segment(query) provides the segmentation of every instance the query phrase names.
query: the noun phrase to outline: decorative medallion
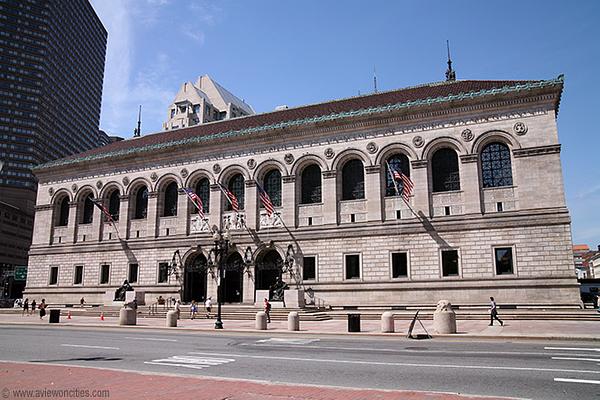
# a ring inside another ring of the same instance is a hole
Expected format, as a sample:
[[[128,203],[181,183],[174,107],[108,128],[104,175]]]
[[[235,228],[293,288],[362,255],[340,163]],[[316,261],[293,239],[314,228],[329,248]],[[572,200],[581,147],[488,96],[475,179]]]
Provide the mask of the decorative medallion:
[[[71,188],[74,193],[76,192],[78,188],[77,184],[73,184],[71,187]]]
[[[378,146],[373,142],[369,142],[366,147],[367,151],[372,154],[378,151]]]
[[[326,150],[325,148],[324,154],[327,159],[330,159],[334,157],[335,155],[335,153],[333,149],[331,148],[327,148]]]
[[[286,153],[284,157],[284,161],[288,164],[292,164],[294,160],[294,156],[290,153]]]
[[[130,182],[130,179],[126,176],[122,178],[122,183],[125,185],[123,186],[128,186]]]
[[[464,129],[461,134],[462,139],[467,142],[473,140],[474,136],[474,135],[470,129]]]
[[[424,144],[424,139],[420,136],[415,136],[412,140],[413,143],[415,147],[419,148],[423,146]]]
[[[180,171],[181,177],[185,179],[188,175],[189,174],[187,169],[185,168],[184,168]]]
[[[216,174],[220,173],[221,169],[221,166],[217,163],[216,162],[213,166],[213,172]]]
[[[252,158],[248,160],[247,163],[248,168],[252,169],[251,170],[255,168],[256,166],[256,161]]]
[[[528,128],[525,123],[521,122],[516,122],[513,128],[516,134],[519,135],[524,135],[527,133],[528,129]]]
[[[48,190],[49,195],[52,196],[54,194],[54,190],[53,187],[50,187]]]
[[[150,178],[153,182],[157,181],[158,177],[157,173],[156,172],[152,172],[150,176]]]
[[[99,180],[99,181],[96,182],[96,186],[99,190],[100,189],[103,187],[103,182]]]

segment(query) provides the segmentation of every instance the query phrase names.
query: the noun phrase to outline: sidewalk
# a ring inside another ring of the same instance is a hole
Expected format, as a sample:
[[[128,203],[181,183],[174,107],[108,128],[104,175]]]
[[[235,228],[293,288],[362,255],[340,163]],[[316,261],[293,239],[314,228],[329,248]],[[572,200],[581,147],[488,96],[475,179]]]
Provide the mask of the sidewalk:
[[[423,323],[428,332],[435,337],[443,337],[481,339],[528,339],[557,340],[600,340],[600,326],[597,321],[523,320],[507,320],[502,327],[498,325],[488,326],[488,321],[478,320],[457,320],[457,334],[449,335],[436,335],[433,329],[431,320],[424,320]],[[148,328],[185,331],[209,331],[214,332],[214,319],[199,318],[194,320],[187,318],[179,319],[177,328],[167,328],[165,319],[138,317],[136,326],[119,326],[117,317],[107,318],[102,322],[99,317],[75,316],[69,320],[62,315],[59,324],[49,324],[47,315],[42,322],[37,315],[28,316],[0,314],[0,324],[13,324],[44,325],[54,328],[60,326],[83,326],[88,327],[133,329]],[[328,320],[326,321],[300,321],[300,332],[288,332],[287,327],[287,321],[274,321],[268,325],[268,333],[307,334],[340,334],[360,336],[366,336],[405,337],[411,321],[405,320],[395,320],[395,333],[381,333],[381,322],[376,320],[361,320],[361,333],[348,333],[346,320]],[[223,319],[224,330],[230,332],[266,332],[255,330],[255,321],[241,320],[231,320]],[[414,327],[413,334],[425,333],[417,322]],[[182,316],[188,317],[185,312]]]
[[[0,393],[3,399],[36,398],[81,398],[90,397],[117,399],[142,399],[213,400],[217,399],[238,400],[387,400],[493,400],[502,398],[461,395],[450,393],[363,389],[354,389],[308,385],[280,384],[195,376],[182,376],[129,372],[118,370],[41,364],[0,362]]]

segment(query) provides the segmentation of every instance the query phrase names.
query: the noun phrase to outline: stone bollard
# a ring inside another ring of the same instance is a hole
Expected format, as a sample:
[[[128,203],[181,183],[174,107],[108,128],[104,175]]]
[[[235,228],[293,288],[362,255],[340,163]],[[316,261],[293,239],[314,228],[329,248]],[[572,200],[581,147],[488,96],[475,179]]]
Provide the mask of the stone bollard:
[[[288,315],[288,330],[291,331],[299,331],[300,329],[300,325],[299,316],[298,312],[290,312]]]
[[[265,312],[261,311],[260,311],[256,313],[255,320],[255,326],[256,330],[266,330],[267,328],[267,317]]]
[[[394,316],[392,312],[387,311],[382,314],[381,321],[381,329],[382,333],[394,333],[395,331],[395,327]]]
[[[435,332],[439,334],[453,334],[457,332],[456,323],[456,317],[455,313],[452,309],[450,301],[444,300],[440,300],[437,305],[436,311],[434,312],[433,319],[433,327]]]
[[[120,309],[119,316],[119,325],[136,325],[137,318],[136,311],[136,310],[128,306],[125,306]]]
[[[169,327],[177,327],[178,316],[176,311],[175,310],[171,310],[167,312],[166,317],[166,326]]]

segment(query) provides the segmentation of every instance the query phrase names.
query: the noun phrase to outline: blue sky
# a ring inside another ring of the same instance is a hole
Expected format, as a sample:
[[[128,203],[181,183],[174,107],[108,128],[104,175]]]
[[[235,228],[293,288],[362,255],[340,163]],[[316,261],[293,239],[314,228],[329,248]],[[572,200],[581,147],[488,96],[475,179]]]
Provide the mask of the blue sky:
[[[93,5],[109,33],[101,122],[101,128],[111,134],[130,138],[136,123],[138,105],[143,104],[142,133],[159,132],[168,107],[183,81],[194,81],[199,75],[208,74],[259,112],[271,111],[278,105],[295,106],[351,96],[372,91],[375,66],[379,91],[443,80],[446,66],[446,39],[450,39],[452,56],[458,79],[549,79],[565,73],[566,80],[558,121],[567,199],[573,221],[574,243],[585,243],[595,247],[600,244],[600,162],[597,157],[600,141],[597,119],[600,107],[600,1],[382,1],[331,1],[327,0],[283,1],[107,0],[92,0]]]

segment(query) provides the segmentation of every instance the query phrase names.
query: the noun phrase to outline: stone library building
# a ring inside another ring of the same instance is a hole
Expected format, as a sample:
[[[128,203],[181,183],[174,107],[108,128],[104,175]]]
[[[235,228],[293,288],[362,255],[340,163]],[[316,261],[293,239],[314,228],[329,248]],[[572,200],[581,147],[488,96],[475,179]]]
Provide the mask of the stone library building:
[[[254,304],[281,279],[292,289],[302,288],[306,301],[336,307],[433,305],[444,298],[457,305],[484,305],[492,295],[504,304],[578,306],[579,292],[573,269],[570,216],[565,202],[557,122],[564,77],[554,79],[512,81],[452,80],[212,122],[136,137],[47,163],[34,169],[39,185],[25,297],[45,297],[48,303],[78,303],[82,296],[91,304],[106,304],[125,279],[151,303],[159,296],[180,298],[185,302],[216,298],[219,279],[224,303]],[[214,231],[230,237],[226,251],[220,248],[216,259]],[[202,200],[203,212],[198,212],[184,189],[189,189]],[[266,207],[265,193],[273,204]]]

